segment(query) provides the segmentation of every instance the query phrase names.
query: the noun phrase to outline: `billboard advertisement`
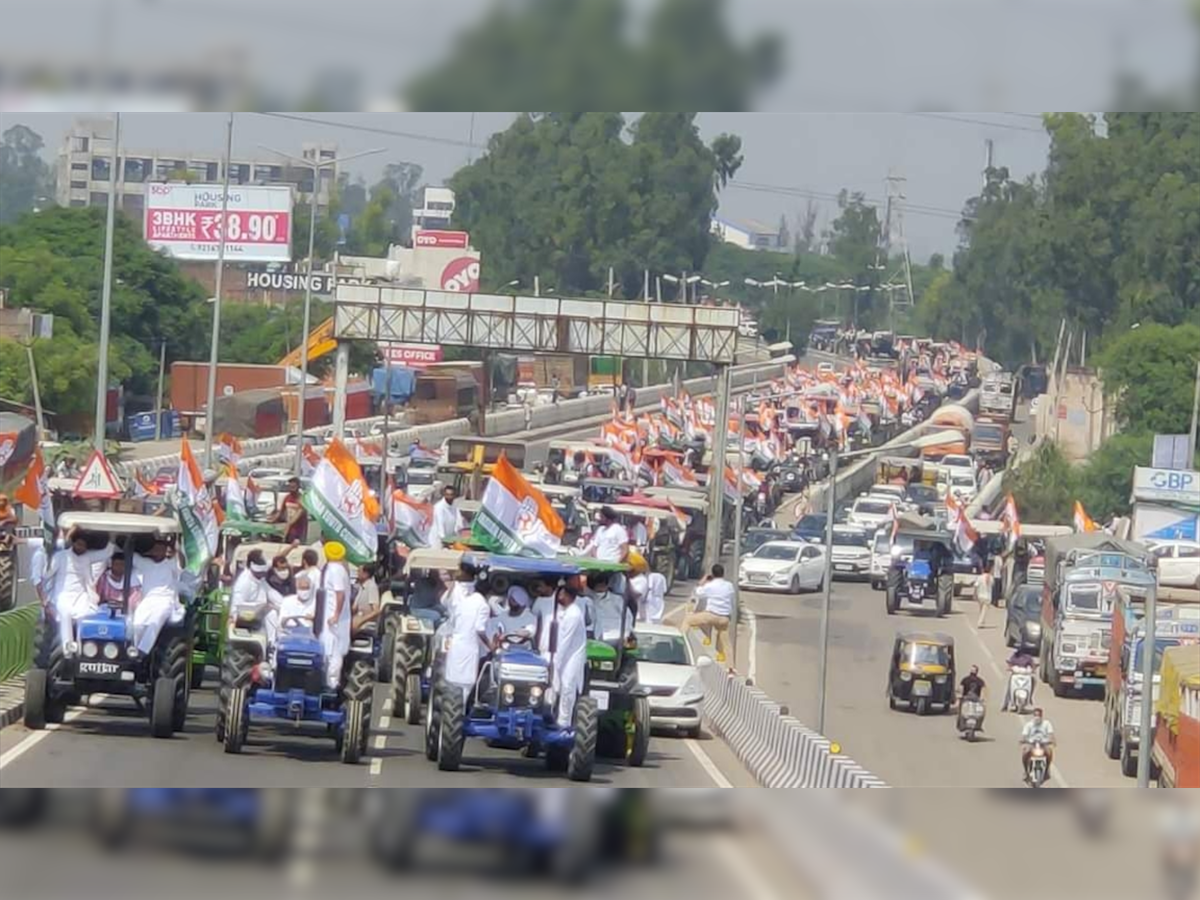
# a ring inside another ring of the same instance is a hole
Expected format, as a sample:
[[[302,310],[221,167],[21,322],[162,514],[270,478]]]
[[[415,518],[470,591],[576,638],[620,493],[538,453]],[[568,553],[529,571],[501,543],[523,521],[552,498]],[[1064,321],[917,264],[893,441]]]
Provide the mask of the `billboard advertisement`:
[[[412,368],[419,368],[443,361],[443,348],[439,345],[397,343],[380,345],[381,354],[384,361],[392,364],[406,366]]]
[[[479,256],[458,256],[443,266],[439,280],[440,290],[460,292],[479,292],[480,264]]]
[[[414,239],[414,247],[446,248],[455,249],[466,249],[469,245],[469,233],[462,231],[438,230],[418,230]]]
[[[218,185],[202,185],[171,182],[147,184],[144,220],[144,238],[150,246],[178,259],[197,260],[215,260],[218,254],[221,232],[222,187]],[[291,259],[292,189],[287,185],[263,186],[231,186],[227,206],[227,227],[225,245],[225,260],[232,262],[285,262]]]

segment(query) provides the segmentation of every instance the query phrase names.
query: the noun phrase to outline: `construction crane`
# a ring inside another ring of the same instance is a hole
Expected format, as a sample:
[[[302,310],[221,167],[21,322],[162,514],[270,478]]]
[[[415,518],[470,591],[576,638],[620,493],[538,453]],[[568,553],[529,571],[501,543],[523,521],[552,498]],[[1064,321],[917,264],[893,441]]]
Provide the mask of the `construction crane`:
[[[308,361],[311,362],[337,349],[338,343],[334,336],[334,319],[330,317],[315,328],[309,335],[307,340],[308,354]],[[303,347],[298,346],[279,361],[277,365],[296,368],[302,364]]]

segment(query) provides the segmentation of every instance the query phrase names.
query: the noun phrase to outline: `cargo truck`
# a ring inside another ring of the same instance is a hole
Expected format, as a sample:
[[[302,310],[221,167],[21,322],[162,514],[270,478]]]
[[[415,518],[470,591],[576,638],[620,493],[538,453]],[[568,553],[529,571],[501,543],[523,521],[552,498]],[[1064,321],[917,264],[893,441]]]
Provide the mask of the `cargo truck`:
[[[1112,637],[1106,674],[1104,750],[1110,759],[1119,760],[1122,773],[1127,777],[1135,777],[1140,743],[1141,705],[1143,693],[1143,655],[1146,638],[1145,607],[1140,597],[1119,593],[1114,606]],[[1168,648],[1195,643],[1200,635],[1200,591],[1160,591],[1157,603],[1154,642],[1154,676],[1152,700],[1159,696],[1161,656]]]
[[[1155,723],[1152,755],[1153,769],[1157,774],[1157,785],[1162,788],[1200,788],[1200,646],[1192,645],[1168,649],[1163,656],[1160,693],[1155,705]]]
[[[1047,570],[1043,593],[1039,676],[1050,685],[1056,696],[1066,696],[1071,690],[1104,689],[1112,632],[1112,616],[1116,598],[1120,592],[1143,600],[1148,592],[1156,588],[1156,582],[1137,546],[1114,538],[1098,538],[1093,534],[1080,534],[1050,540],[1047,545]]]

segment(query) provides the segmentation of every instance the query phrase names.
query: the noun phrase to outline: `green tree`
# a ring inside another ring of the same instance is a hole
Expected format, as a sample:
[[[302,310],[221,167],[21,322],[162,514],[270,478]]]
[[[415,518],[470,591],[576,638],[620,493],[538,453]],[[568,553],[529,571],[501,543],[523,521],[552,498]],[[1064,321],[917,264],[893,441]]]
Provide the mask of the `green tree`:
[[[660,0],[649,12],[641,40],[635,39],[629,0],[532,0],[521,4],[498,4],[479,24],[462,32],[447,59],[410,82],[403,91],[407,107],[419,111],[544,109],[549,110],[660,110],[675,109],[746,110],[759,92],[775,81],[781,69],[782,43],[776,35],[760,33],[743,42],[735,39],[726,21],[724,0]]]
[[[700,271],[711,246],[710,223],[717,201],[718,168],[723,166],[729,177],[737,170],[739,143],[728,135],[717,138],[722,157],[700,140],[693,113],[646,113],[628,128],[619,112],[523,114],[505,132],[492,136],[487,153],[454,174],[449,184],[456,193],[455,225],[469,231],[485,259],[485,287],[499,287],[516,279],[528,289],[535,277],[560,292],[586,296],[605,292],[609,267],[614,271],[620,295],[631,298],[641,294],[644,268],[655,272]]]
[[[1004,490],[1012,493],[1022,520],[1043,524],[1071,524],[1074,500],[1079,499],[1078,476],[1055,443],[1047,441],[1041,444],[1033,457],[1019,468],[1005,474]]]
[[[1124,428],[1132,432],[1183,433],[1190,427],[1197,363],[1200,359],[1200,325],[1186,324],[1175,327],[1151,323],[1129,331],[1109,343],[1098,357],[1106,393],[1115,397],[1117,414]]]
[[[23,214],[36,208],[44,209],[54,203],[54,175],[41,155],[44,145],[42,137],[27,126],[18,124],[7,128],[0,137],[0,223],[13,222]]]
[[[1133,473],[1135,466],[1148,466],[1151,461],[1153,438],[1151,434],[1114,434],[1091,456],[1079,474],[1079,498],[1090,515],[1097,521],[1105,521],[1116,515],[1124,516],[1130,514]]]

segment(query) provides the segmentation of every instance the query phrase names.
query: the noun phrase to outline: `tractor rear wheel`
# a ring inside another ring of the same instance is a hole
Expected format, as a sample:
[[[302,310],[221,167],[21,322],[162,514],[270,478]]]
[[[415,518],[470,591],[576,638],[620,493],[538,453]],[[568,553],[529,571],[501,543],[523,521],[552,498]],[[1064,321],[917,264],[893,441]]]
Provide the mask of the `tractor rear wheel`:
[[[627,761],[630,766],[637,768],[643,765],[648,755],[651,733],[651,713],[648,698],[640,696],[635,698],[632,712],[634,729],[631,746]]]
[[[225,752],[233,754],[240,753],[248,735],[248,728],[246,687],[235,687],[230,691],[225,712],[223,743]]]
[[[17,601],[17,585],[18,581],[16,544],[10,549],[0,549],[0,613],[15,608]]]
[[[460,690],[449,689],[443,694],[437,736],[437,763],[440,771],[456,771],[460,768],[465,740],[465,703]]]
[[[574,739],[569,752],[567,763],[567,777],[574,782],[590,782],[594,770],[598,724],[598,708],[595,699],[585,696],[577,700],[573,717]]]

